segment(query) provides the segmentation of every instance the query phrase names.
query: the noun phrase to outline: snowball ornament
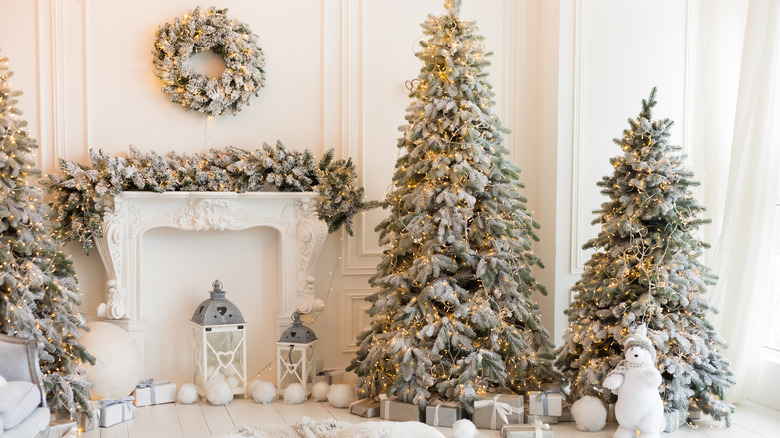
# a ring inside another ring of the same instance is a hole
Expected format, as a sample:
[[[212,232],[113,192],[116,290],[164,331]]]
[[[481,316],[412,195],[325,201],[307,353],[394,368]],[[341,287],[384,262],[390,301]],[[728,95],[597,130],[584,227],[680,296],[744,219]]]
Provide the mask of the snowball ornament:
[[[329,403],[335,407],[340,408],[348,408],[354,397],[354,389],[352,385],[346,384],[335,384],[331,386],[327,396]]]
[[[312,396],[313,400],[318,401],[324,401],[328,400],[328,394],[330,390],[330,386],[326,381],[322,381],[314,384],[312,388]]]
[[[206,386],[205,391],[206,399],[213,405],[225,405],[231,401],[232,401],[234,393],[232,389],[224,377],[219,374],[210,380]]]
[[[305,401],[307,395],[305,387],[299,383],[290,383],[284,390],[284,404],[299,404]]]
[[[97,399],[119,399],[127,396],[132,393],[136,385],[141,378],[142,370],[141,354],[138,345],[128,332],[111,323],[100,321],[93,321],[86,324],[90,331],[84,332],[78,341],[96,358],[95,365],[83,364],[87,371],[86,379],[95,386],[91,390],[92,398]]]
[[[275,385],[270,382],[259,380],[255,380],[250,383],[249,390],[253,400],[257,403],[268,404],[273,402],[277,397],[277,391]]]
[[[479,432],[473,422],[467,419],[456,420],[452,427],[453,431],[453,438],[475,438]]]
[[[582,431],[593,432],[603,429],[606,425],[607,411],[602,401],[596,397],[588,396],[584,396],[573,403],[571,407],[571,413],[574,418],[577,429]]]
[[[197,388],[194,384],[190,383],[185,383],[179,388],[176,399],[177,402],[183,404],[192,404],[198,400],[198,393]]]
[[[625,358],[604,379],[603,386],[618,394],[618,398],[615,407],[615,416],[620,426],[612,437],[619,438],[640,436],[644,438],[658,438],[664,424],[664,415],[663,402],[659,394],[658,389],[662,382],[662,377],[659,371],[655,366],[656,353],[652,343],[646,336],[646,326],[642,325],[637,328],[633,334],[624,342]]]

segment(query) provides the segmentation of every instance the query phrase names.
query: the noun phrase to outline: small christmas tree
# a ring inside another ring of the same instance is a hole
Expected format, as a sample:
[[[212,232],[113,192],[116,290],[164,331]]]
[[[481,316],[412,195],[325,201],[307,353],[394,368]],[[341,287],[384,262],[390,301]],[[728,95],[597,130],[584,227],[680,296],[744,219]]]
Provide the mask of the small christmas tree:
[[[43,201],[43,189],[28,183],[28,177],[40,173],[33,169],[35,162],[32,152],[38,146],[25,128],[26,122],[17,119],[21,113],[15,106],[19,92],[12,91],[8,83],[11,73],[7,67],[7,58],[0,57],[0,180],[0,238],[2,250],[0,256],[0,331],[9,335],[36,340],[45,346],[39,355],[49,406],[60,413],[76,415],[76,403],[86,410],[88,397],[88,384],[83,376],[81,364],[87,362],[94,364],[94,360],[78,342],[80,331],[86,329],[83,316],[74,312],[79,303],[75,273],[71,261],[62,251],[59,242],[48,227],[46,219],[49,209]]]
[[[459,1],[446,1],[444,15],[432,16],[421,26],[427,38],[417,56],[424,62],[420,73],[411,86],[412,99],[397,147],[404,151],[395,165],[394,188],[385,198],[391,213],[378,227],[380,244],[388,247],[370,284],[379,290],[368,298],[373,323],[358,339],[359,351],[348,368],[359,375],[358,390],[361,397],[384,393],[423,406],[433,394],[468,406],[478,392],[493,387],[509,387],[519,392],[560,384],[560,374],[553,368],[553,346],[531,295],[546,292],[531,273],[534,266],[543,266],[532,248],[537,224],[526,209],[518,177],[519,169],[510,160],[502,138],[507,131],[492,111],[494,93],[482,70],[486,65],[483,37],[476,34],[476,24],[459,20]]]
[[[594,224],[601,223],[601,229],[597,236],[586,243],[583,248],[597,250],[586,263],[581,279],[571,288],[576,297],[566,312],[570,323],[557,354],[556,364],[571,384],[572,399],[588,395],[598,396],[614,402],[614,396],[601,387],[604,378],[623,358],[622,343],[636,324],[646,323],[650,337],[658,351],[658,364],[663,376],[662,397],[667,408],[687,410],[690,403],[717,419],[724,418],[727,422],[734,407],[722,400],[725,390],[734,383],[728,360],[717,350],[727,345],[707,320],[707,313],[715,310],[705,296],[707,286],[714,284],[715,278],[699,260],[703,249],[709,246],[697,237],[696,230],[707,221],[699,217],[704,209],[692,196],[691,188],[697,184],[691,171],[684,168],[681,147],[668,144],[672,123],[669,119],[653,120],[651,112],[656,103],[654,88],[648,100],[642,102],[642,111],[620,138],[614,140],[625,153],[610,160],[615,172],[598,183],[610,201],[603,203]]]

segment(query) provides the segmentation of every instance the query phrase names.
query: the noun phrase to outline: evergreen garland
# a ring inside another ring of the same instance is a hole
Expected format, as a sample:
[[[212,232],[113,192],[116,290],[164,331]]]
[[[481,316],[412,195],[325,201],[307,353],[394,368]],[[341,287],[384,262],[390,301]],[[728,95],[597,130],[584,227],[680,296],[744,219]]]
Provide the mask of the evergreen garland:
[[[125,156],[112,156],[102,151],[90,151],[90,165],[84,165],[68,160],[60,160],[61,175],[50,175],[46,184],[56,197],[54,204],[64,239],[80,241],[87,255],[95,248],[93,238],[102,236],[101,226],[104,214],[113,210],[113,197],[124,191],[131,190],[158,192],[175,191],[210,191],[253,192],[267,190],[300,192],[316,190],[321,195],[317,208],[319,217],[328,224],[331,233],[343,226],[351,236],[354,216],[358,213],[379,206],[378,202],[364,200],[364,189],[357,186],[357,175],[352,160],[334,160],[332,148],[318,163],[310,151],[299,152],[287,149],[280,141],[274,146],[264,144],[262,148],[252,152],[233,147],[192,155],[173,153],[163,156],[152,151],[144,153],[133,147]]]

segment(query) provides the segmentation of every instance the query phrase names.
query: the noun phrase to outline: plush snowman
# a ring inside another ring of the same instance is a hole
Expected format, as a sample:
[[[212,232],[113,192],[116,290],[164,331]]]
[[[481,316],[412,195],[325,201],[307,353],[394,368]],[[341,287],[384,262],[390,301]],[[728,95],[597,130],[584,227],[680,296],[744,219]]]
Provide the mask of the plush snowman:
[[[615,406],[615,416],[619,424],[613,438],[635,438],[639,435],[643,438],[658,438],[663,427],[664,421],[663,403],[658,390],[662,380],[661,374],[655,365],[656,359],[656,353],[653,345],[646,335],[646,328],[643,324],[635,330],[634,334],[627,338],[624,344],[625,358],[611,371],[603,382],[603,386],[611,390],[619,396]]]

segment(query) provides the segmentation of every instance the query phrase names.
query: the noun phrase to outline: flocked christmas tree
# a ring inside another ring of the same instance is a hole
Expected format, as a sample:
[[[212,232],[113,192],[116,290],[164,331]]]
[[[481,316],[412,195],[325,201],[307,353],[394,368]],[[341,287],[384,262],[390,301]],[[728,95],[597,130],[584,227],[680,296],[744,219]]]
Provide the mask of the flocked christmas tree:
[[[503,141],[504,127],[492,110],[494,93],[482,70],[487,64],[482,36],[477,34],[476,24],[459,19],[459,0],[449,0],[444,15],[429,17],[422,26],[426,39],[417,55],[424,64],[410,91],[411,98],[398,146],[402,151],[393,176],[394,187],[385,197],[391,213],[377,228],[380,244],[387,247],[377,273],[369,280],[378,291],[370,297],[371,327],[358,336],[359,351],[348,368],[357,372],[359,396],[375,396],[384,392],[403,401],[424,405],[433,395],[465,404],[490,387],[508,387],[520,392],[560,384],[560,375],[553,367],[553,348],[547,331],[541,324],[533,293],[547,293],[532,274],[532,267],[543,265],[532,249],[537,224],[526,209],[516,166],[510,161]]]
[[[642,102],[642,111],[620,138],[613,140],[623,149],[623,154],[610,159],[615,172],[598,183],[609,200],[602,204],[595,222],[602,226],[598,236],[584,244],[584,248],[597,250],[586,263],[581,278],[572,288],[575,298],[568,309],[569,327],[564,336],[564,344],[558,349],[556,364],[570,382],[572,399],[591,395],[614,401],[614,395],[600,386],[609,371],[623,359],[622,342],[638,323],[647,323],[649,336],[658,351],[658,365],[663,377],[662,397],[667,408],[686,410],[691,403],[714,418],[727,420],[734,407],[722,400],[725,390],[734,383],[729,363],[719,350],[727,345],[707,319],[708,312],[715,311],[705,295],[707,286],[714,284],[715,278],[699,260],[706,245],[695,233],[707,220],[700,218],[705,209],[693,198],[691,187],[698,185],[691,171],[685,168],[680,147],[668,144],[672,122],[668,119],[653,119],[651,111],[656,103],[654,88],[648,100]]]
[[[49,407],[61,413],[74,415],[78,405],[87,409],[88,387],[81,364],[87,362],[94,364],[94,359],[78,342],[79,333],[85,328],[83,316],[75,312],[79,302],[74,269],[48,225],[47,218],[48,209],[43,199],[43,190],[27,180],[35,174],[33,150],[38,147],[25,128],[26,123],[18,118],[21,113],[15,106],[19,92],[11,90],[8,81],[11,74],[7,67],[7,58],[0,57],[0,181],[0,284],[0,331],[9,335],[36,340],[43,344],[40,361]]]

